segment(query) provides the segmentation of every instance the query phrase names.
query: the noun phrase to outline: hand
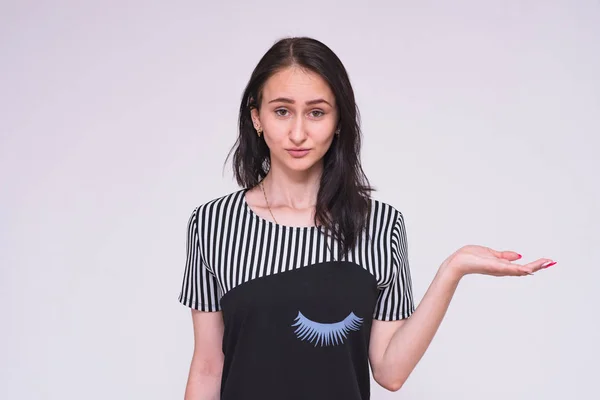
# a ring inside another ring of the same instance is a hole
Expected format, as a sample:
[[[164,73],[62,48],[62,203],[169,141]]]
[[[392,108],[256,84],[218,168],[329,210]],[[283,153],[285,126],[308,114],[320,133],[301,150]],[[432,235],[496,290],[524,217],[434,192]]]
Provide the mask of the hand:
[[[521,258],[521,255],[512,251],[497,251],[487,247],[474,245],[468,245],[459,249],[445,260],[443,265],[448,268],[454,271],[461,277],[468,274],[480,274],[496,276],[520,276],[531,275],[541,269],[549,267],[557,263],[552,260],[544,257],[524,265],[512,263],[512,262]]]

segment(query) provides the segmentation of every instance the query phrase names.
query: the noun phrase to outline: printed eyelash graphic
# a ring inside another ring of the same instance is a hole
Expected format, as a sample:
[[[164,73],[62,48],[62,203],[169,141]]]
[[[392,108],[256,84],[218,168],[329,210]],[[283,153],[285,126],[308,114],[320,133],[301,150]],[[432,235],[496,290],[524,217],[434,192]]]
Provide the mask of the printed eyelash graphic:
[[[308,341],[310,343],[314,343],[315,347],[320,344],[322,346],[339,345],[347,338],[347,334],[351,331],[356,331],[360,329],[363,319],[357,316],[352,312],[342,321],[334,323],[322,323],[313,321],[304,316],[300,311],[291,326],[297,326],[295,333],[299,339]]]

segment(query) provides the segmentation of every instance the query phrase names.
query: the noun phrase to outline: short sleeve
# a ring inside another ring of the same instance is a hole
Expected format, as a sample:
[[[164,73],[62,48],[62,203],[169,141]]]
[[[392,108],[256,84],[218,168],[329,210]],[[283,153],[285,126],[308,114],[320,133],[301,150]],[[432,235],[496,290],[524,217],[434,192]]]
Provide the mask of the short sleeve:
[[[380,292],[377,301],[373,317],[374,319],[388,321],[404,319],[409,317],[415,310],[412,287],[412,282],[408,257],[408,249],[406,231],[403,216],[399,211],[396,211],[396,216],[391,235],[391,256],[392,278],[390,284],[384,287]]]
[[[207,267],[203,260],[201,251],[199,229],[200,217],[199,206],[193,212],[188,221],[187,228],[186,260],[185,265],[185,269],[179,297],[179,302],[188,307],[198,310],[211,312],[220,311],[221,309],[220,301],[221,293],[217,280],[214,275]]]

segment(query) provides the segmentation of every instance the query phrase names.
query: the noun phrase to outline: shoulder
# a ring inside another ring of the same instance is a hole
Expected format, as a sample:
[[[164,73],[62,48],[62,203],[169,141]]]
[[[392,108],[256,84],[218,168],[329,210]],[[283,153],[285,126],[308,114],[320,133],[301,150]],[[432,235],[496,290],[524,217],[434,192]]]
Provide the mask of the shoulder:
[[[239,189],[234,191],[233,191],[218,197],[215,197],[204,202],[199,204],[197,207],[198,209],[213,207],[219,205],[226,204],[237,201],[241,200],[246,190],[247,189]]]
[[[390,203],[370,197],[370,206],[369,213],[371,218],[380,219],[386,219],[386,217],[394,221],[401,219],[403,219],[403,215],[401,211]]]
[[[380,230],[384,232],[384,234],[391,235],[392,237],[403,236],[406,230],[403,213],[396,207],[389,203],[378,199],[370,198],[369,220],[368,225],[374,229],[375,231]]]
[[[239,189],[217,197],[212,198],[203,202],[197,204],[193,209],[190,218],[192,220],[201,220],[210,217],[223,217],[234,210],[238,209],[244,205],[244,196],[246,189]]]

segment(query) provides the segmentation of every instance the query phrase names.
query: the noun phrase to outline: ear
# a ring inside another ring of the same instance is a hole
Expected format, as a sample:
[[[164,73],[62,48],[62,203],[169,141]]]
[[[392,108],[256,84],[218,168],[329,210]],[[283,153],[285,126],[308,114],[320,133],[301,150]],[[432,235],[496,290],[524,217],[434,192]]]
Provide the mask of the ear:
[[[260,128],[261,126],[258,110],[256,108],[252,108],[251,111],[251,117],[253,124],[255,128]]]

